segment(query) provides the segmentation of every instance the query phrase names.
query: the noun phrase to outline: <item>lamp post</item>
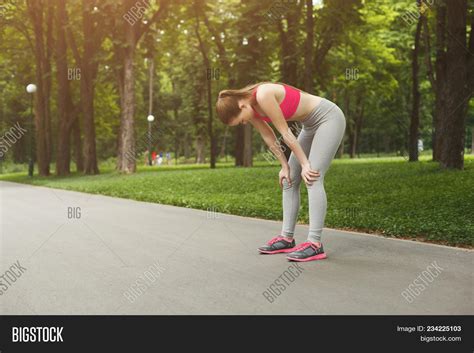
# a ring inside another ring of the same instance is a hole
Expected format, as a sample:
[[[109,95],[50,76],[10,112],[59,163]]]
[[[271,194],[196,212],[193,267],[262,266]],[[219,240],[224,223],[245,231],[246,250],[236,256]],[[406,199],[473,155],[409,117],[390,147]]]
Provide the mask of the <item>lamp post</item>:
[[[26,90],[30,95],[30,107],[31,111],[30,118],[30,133],[29,144],[30,144],[28,172],[29,177],[33,176],[34,167],[33,146],[33,129],[34,125],[33,116],[33,105],[34,93],[36,92],[37,88],[35,84],[31,84],[27,85]]]
[[[155,119],[153,115],[149,114],[147,118],[148,122],[148,152],[149,150],[148,157],[148,161],[150,166],[152,165],[151,152],[151,127],[152,123],[154,120]]]

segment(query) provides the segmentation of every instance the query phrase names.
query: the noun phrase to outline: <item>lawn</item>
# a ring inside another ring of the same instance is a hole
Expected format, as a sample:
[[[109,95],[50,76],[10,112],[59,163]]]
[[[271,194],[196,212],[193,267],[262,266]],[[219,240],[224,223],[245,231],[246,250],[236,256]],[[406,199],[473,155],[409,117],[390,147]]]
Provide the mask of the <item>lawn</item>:
[[[328,200],[328,211],[325,227],[365,231],[394,237],[409,238],[456,246],[472,247],[474,236],[474,157],[466,156],[464,171],[441,171],[436,163],[431,162],[424,155],[419,163],[408,163],[401,157],[384,158],[340,159],[334,161],[326,176],[325,184]],[[263,162],[256,162],[253,168],[234,168],[231,163],[221,164],[213,170],[206,165],[193,165],[150,167],[139,167],[138,173],[131,175],[121,175],[109,170],[98,176],[85,176],[74,174],[68,177],[28,178],[22,173],[1,175],[0,179],[43,186],[125,198],[267,219],[282,220],[281,193],[278,183],[278,166]],[[301,208],[298,222],[308,224],[307,192],[303,182],[301,189]]]

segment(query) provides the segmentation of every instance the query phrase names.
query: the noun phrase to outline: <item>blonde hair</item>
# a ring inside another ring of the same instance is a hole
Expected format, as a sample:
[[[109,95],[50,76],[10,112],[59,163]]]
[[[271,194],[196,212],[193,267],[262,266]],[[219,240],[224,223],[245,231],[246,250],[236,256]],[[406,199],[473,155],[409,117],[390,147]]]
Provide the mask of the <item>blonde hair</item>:
[[[252,90],[262,84],[267,83],[273,83],[284,84],[279,82],[270,82],[266,81],[247,85],[243,88],[239,89],[229,89],[220,91],[216,104],[216,108],[217,114],[219,118],[223,123],[227,125],[235,118],[239,115],[241,110],[238,103],[239,100],[248,98],[252,98]],[[299,89],[289,85],[285,84],[298,90]]]

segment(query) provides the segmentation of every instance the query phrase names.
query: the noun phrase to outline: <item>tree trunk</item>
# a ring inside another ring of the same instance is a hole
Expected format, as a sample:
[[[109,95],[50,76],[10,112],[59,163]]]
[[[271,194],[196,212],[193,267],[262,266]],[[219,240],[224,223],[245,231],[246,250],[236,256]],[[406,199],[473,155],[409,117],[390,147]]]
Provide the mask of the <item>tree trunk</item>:
[[[116,32],[114,39],[118,40],[114,43],[115,53],[121,65],[118,75],[121,109],[121,115],[120,130],[118,138],[117,168],[120,172],[127,173],[132,173],[136,171],[136,165],[135,150],[136,146],[134,132],[135,91],[134,82],[135,78],[134,71],[134,56],[137,45],[143,35],[149,31],[151,25],[159,21],[164,15],[171,1],[160,1],[160,8],[146,21],[139,20],[132,24],[120,19],[122,26],[118,25],[120,30]],[[133,8],[147,11],[143,4],[134,0],[122,0],[119,7],[121,12],[120,17],[129,12]],[[124,41],[121,43],[116,43],[120,41]]]
[[[50,49],[49,45],[52,45],[52,25],[53,13],[51,3],[39,0],[27,0],[28,13],[34,29],[35,41],[36,78],[37,90],[35,94],[35,107],[34,105],[35,115],[34,120],[35,122],[36,158],[34,158],[38,164],[38,172],[40,176],[47,176],[51,173],[49,169],[51,154],[51,143],[50,100],[51,78]],[[47,39],[45,45],[44,36],[45,34],[43,21],[45,4],[49,5],[48,8],[46,37]]]
[[[221,146],[221,150],[219,154],[219,157],[226,156],[227,147],[226,149],[226,147],[228,134],[228,130],[229,126],[227,125],[226,124],[225,131],[223,137],[223,141]]]
[[[29,144],[27,140],[28,136],[25,136],[11,147],[12,149],[12,153],[13,163],[18,164],[28,163],[29,149],[28,150]],[[16,120],[12,122],[14,126],[15,125],[19,124],[20,126],[24,127],[28,130],[29,128],[28,124],[31,118],[28,115],[28,120]],[[4,154],[0,151],[0,165],[2,164],[2,160],[5,158]],[[4,114],[0,114],[2,122],[6,123]],[[0,130],[5,130],[3,124],[0,124]],[[27,135],[31,133],[29,130],[26,134]]]
[[[431,56],[431,45],[429,23],[427,17],[423,15],[423,25],[422,34],[423,32],[425,50],[424,52],[427,72],[427,76],[430,82],[433,93],[436,97],[437,84],[435,76],[435,71],[433,67]],[[437,115],[436,103],[430,108],[432,117],[432,127],[431,125],[432,135],[431,133],[432,142],[433,160],[435,160],[435,154],[436,132],[436,113]]]
[[[446,31],[452,38],[447,42],[446,63],[447,61],[446,72],[446,108],[445,113],[441,118],[441,134],[439,156],[440,165],[444,168],[463,169],[464,165],[464,155],[465,133],[467,110],[467,103],[471,95],[470,92],[466,97],[467,87],[467,57],[465,52],[466,48],[466,32],[467,0],[450,0],[447,4],[447,22]]]
[[[215,169],[216,165],[216,146],[213,128],[213,114],[212,91],[212,79],[213,75],[210,76],[212,77],[206,76],[207,100],[208,112],[207,131],[210,142],[210,167]],[[205,45],[201,38],[199,29],[200,25],[199,17],[198,6],[195,13],[196,15],[196,23],[195,28],[196,36],[198,40],[199,49],[203,58],[204,67],[208,70],[212,70],[211,64],[207,54],[208,50]],[[206,17],[205,11],[202,16]],[[198,5],[197,1],[194,5]]]
[[[357,129],[354,129],[351,141],[350,152],[350,158],[352,159],[356,157],[357,145]]]
[[[92,9],[92,5],[85,0],[83,0],[83,22],[84,44],[84,52],[82,60],[81,75],[81,102],[83,109],[84,145],[83,143],[84,153],[84,173],[89,175],[98,174],[99,172],[96,153],[96,140],[94,116],[94,98],[95,94],[94,81],[96,76],[98,64],[94,59],[96,54],[97,48],[95,41],[102,41],[94,32],[94,25],[91,15]]]
[[[42,97],[46,100],[44,104],[46,120],[45,121],[45,133],[46,151],[48,167],[48,174],[49,172],[49,165],[51,162],[52,156],[53,142],[51,124],[51,107],[50,102],[53,72],[51,66],[51,60],[54,46],[53,35],[54,11],[54,4],[55,0],[47,0],[46,3],[47,8],[46,29],[46,36],[45,55],[43,63],[44,71],[45,92],[48,93]]]
[[[189,149],[190,144],[188,142],[190,138],[188,132],[185,133],[184,142],[184,153],[185,163],[187,163],[187,161],[190,157],[190,147]]]
[[[351,159],[355,158],[355,149],[356,151],[355,144],[357,139],[356,135],[355,122],[353,119],[349,119],[347,124],[348,130],[349,150],[348,149],[349,156]]]
[[[287,83],[294,86],[298,86],[297,71],[298,66],[297,63],[297,45],[298,19],[300,15],[298,6],[293,6],[288,9],[286,16],[287,28],[285,32],[282,21],[278,21],[278,30],[280,35],[281,49],[281,73],[283,82]]]
[[[420,120],[419,116],[420,104],[419,79],[418,77],[419,71],[419,67],[418,60],[420,44],[421,32],[424,17],[421,11],[419,11],[419,17],[416,28],[414,46],[412,57],[412,109],[410,125],[409,144],[409,161],[413,162],[418,160],[418,149],[419,127]],[[419,8],[421,5],[420,1],[417,1]]]
[[[58,139],[56,157],[56,175],[61,176],[70,174],[70,137],[71,133],[69,120],[73,118],[71,114],[72,106],[72,102],[69,81],[67,57],[67,49],[65,29],[66,23],[65,24],[66,15],[65,0],[58,0],[55,19],[56,23],[56,52],[55,50],[58,96],[57,100],[59,125],[58,134]]]
[[[436,77],[435,100],[435,112],[433,126],[434,124],[433,153],[433,161],[439,161],[439,154],[441,135],[441,119],[445,114],[446,110],[446,54],[445,50],[446,44],[446,4],[442,1],[438,3],[436,17],[436,61],[435,65]]]
[[[244,140],[244,126],[243,126],[239,124],[235,129],[235,165],[238,166],[244,166],[244,145],[245,147]]]
[[[135,158],[130,158],[130,156],[135,155],[134,122],[134,110],[135,106],[134,87],[134,69],[133,62],[135,49],[133,27],[131,26],[125,26],[127,38],[127,47],[124,52],[123,83],[123,90],[121,119],[120,132],[120,139],[119,154],[117,160],[117,169],[122,172],[127,173],[134,173],[136,170],[136,163]]]
[[[474,12],[471,11],[471,25],[469,43],[469,49],[467,54],[468,58],[468,78],[469,92],[471,92],[471,99],[474,92],[474,55],[471,54],[474,53]],[[471,129],[471,154],[474,155],[474,125]]]
[[[244,126],[244,153],[243,166],[245,167],[249,167],[253,166],[252,141],[252,127],[249,123]]]
[[[77,172],[83,172],[84,170],[84,164],[82,144],[81,135],[80,123],[79,116],[77,116],[74,121],[72,128],[72,134],[73,144],[74,148],[73,148],[76,167]]]
[[[358,152],[358,145],[360,138],[361,131],[363,123],[364,112],[364,108],[363,99],[359,96],[358,95],[356,102],[356,107],[359,107],[358,108],[355,113],[355,124],[353,134],[353,139],[351,147],[351,158],[355,158],[355,157]]]
[[[173,113],[174,119],[173,123],[174,127],[174,151],[175,165],[178,165],[178,162],[180,150],[180,137],[182,133],[176,126],[179,126],[179,108],[180,106],[176,100],[174,100],[173,107]],[[178,93],[176,89],[176,82],[174,77],[171,78],[172,88],[172,93],[175,97]]]
[[[221,37],[221,33],[225,33],[225,29],[223,27],[220,31],[220,33],[210,24],[209,20],[204,12],[203,20],[208,30],[212,35],[216,44],[218,50],[220,63],[223,68],[228,74],[228,87],[234,87],[236,82],[236,76],[235,71],[230,65],[230,61],[226,50]],[[226,150],[226,142],[228,126],[227,126],[221,151],[219,155],[223,153],[225,154],[227,159]],[[214,142],[215,149],[217,150],[217,143]],[[216,141],[216,137],[214,137],[214,141]],[[216,150],[215,155],[218,155]]]
[[[215,168],[216,166],[216,160],[217,148],[216,137],[214,133],[213,124],[213,110],[212,95],[211,82],[209,79],[208,81],[207,87],[208,91],[208,95],[207,93],[208,101],[208,134],[210,141],[210,168]]]
[[[287,23],[287,30],[285,31],[281,19],[277,22],[281,45],[281,73],[283,82],[287,83],[294,86],[298,86],[298,75],[297,38],[299,19],[301,12],[302,1],[299,5],[293,4],[286,12],[285,18]],[[284,154],[287,160],[288,160],[292,151],[282,139],[281,143],[284,148]],[[289,129],[293,130],[297,122],[288,122]],[[309,66],[311,69],[311,65],[306,65],[305,73]],[[306,56],[305,59],[305,64],[306,63]]]
[[[228,72],[235,72],[236,76],[236,83],[241,86],[260,81],[262,76],[266,75],[267,70],[263,68],[261,53],[264,48],[264,44],[258,40],[261,35],[261,20],[262,12],[266,10],[266,3],[250,0],[241,0],[243,7],[242,15],[237,24],[237,35],[240,39],[244,37],[248,39],[248,45],[242,46],[239,54],[241,58],[233,68]],[[235,127],[235,166],[250,166],[252,158],[252,148],[246,145],[249,141],[251,144],[253,130],[250,124]]]
[[[350,106],[350,96],[347,87],[345,87],[344,92],[344,106],[346,118],[348,117]],[[341,144],[339,147],[339,149],[338,153],[340,158],[342,158],[344,154],[344,149],[345,141],[346,137],[344,136],[347,134],[344,134]]]
[[[314,25],[313,12],[313,4],[312,0],[306,0],[306,29],[305,52],[305,60],[304,83],[304,87],[305,91],[311,94],[313,93],[313,65],[312,67],[313,59]]]
[[[468,78],[469,92],[471,92],[471,99],[474,92],[474,38],[474,11],[471,11],[471,20],[470,18],[471,25],[469,43],[469,48],[467,53],[466,54],[468,58]]]
[[[94,84],[89,80],[83,79],[81,85],[84,86],[81,91],[81,101],[83,113],[84,139],[83,147],[84,165],[83,173],[90,175],[98,174],[99,172],[96,153],[96,139],[94,119]]]
[[[205,159],[204,148],[205,147],[204,140],[201,136],[198,135],[196,139],[196,158],[195,162],[199,164],[201,164],[205,163]]]
[[[350,158],[355,158],[356,156],[357,151],[358,135],[358,130],[355,125],[353,132],[350,149]]]
[[[338,149],[337,155],[339,158],[343,158],[344,152],[345,136],[346,135],[343,135],[341,143]]]
[[[392,144],[390,142],[391,135],[387,134],[386,138],[384,142],[385,150],[386,153],[390,153],[388,152],[393,151]]]
[[[472,127],[471,130],[471,154],[474,155],[474,127]]]
[[[175,164],[178,165],[179,153],[180,146],[179,139],[179,135],[177,129],[175,129],[175,141],[174,145],[175,155]],[[173,109],[174,117],[175,124],[177,125],[179,121],[179,115],[177,106],[176,105]],[[175,93],[174,88],[174,81],[173,84],[173,93]]]
[[[178,163],[180,148],[179,138],[176,132],[175,139],[174,149],[175,155],[175,165],[178,165]]]

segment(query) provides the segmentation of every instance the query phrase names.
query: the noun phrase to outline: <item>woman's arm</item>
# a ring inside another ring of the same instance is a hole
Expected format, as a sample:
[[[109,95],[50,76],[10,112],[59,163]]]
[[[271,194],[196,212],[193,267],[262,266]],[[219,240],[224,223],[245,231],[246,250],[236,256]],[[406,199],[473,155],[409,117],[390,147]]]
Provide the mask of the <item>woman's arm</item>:
[[[313,170],[307,157],[298,141],[289,127],[284,117],[271,86],[264,85],[260,86],[256,95],[257,102],[262,109],[272,121],[274,125],[281,134],[285,142],[295,155],[301,166],[301,176],[303,180],[307,185],[311,185],[321,174],[317,171]],[[286,156],[282,156],[285,160]]]
[[[303,150],[287,123],[279,106],[271,87],[263,85],[258,88],[256,97],[259,105],[264,111],[266,115],[271,119],[275,127],[280,133],[286,144],[294,153],[299,162],[302,167],[310,165],[308,160]]]
[[[288,168],[288,162],[285,155],[281,145],[278,140],[272,128],[268,124],[268,123],[262,120],[258,119],[249,120],[253,126],[258,130],[262,138],[273,154],[277,157],[281,164],[282,168]]]

